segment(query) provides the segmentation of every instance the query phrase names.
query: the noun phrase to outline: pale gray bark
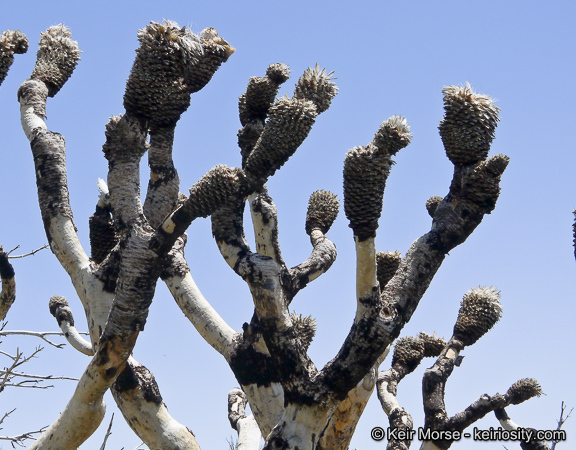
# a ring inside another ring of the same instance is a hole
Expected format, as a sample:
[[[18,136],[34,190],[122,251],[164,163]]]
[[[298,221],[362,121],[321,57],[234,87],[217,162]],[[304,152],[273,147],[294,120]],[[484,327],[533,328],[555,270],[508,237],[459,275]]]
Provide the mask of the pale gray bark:
[[[238,435],[237,446],[237,450],[259,450],[262,437],[257,423],[252,415],[246,415],[247,398],[242,390],[235,388],[230,391],[228,395],[228,415],[231,426],[237,431]]]

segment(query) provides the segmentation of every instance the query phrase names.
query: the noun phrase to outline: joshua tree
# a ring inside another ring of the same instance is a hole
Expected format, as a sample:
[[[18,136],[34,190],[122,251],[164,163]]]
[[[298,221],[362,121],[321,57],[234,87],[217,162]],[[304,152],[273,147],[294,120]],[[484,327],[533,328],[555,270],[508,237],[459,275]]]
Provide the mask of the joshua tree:
[[[235,49],[209,27],[198,35],[171,22],[151,23],[138,33],[140,44],[125,90],[123,115],[112,117],[106,126],[103,153],[109,164],[107,182],[99,181],[101,194],[90,222],[90,255],[81,247],[69,202],[63,136],[47,129],[44,121],[47,98],[55,96],[72,74],[81,53],[66,27],[52,27],[42,34],[35,69],[18,91],[23,128],[32,149],[42,218],[51,250],[68,273],[85,310],[90,337],[89,343],[76,334],[72,312],[63,297],[52,297],[49,308],[76,349],[93,356],[74,393],[58,419],[31,448],[77,448],[99,426],[104,414],[103,394],[109,389],[132,430],[151,448],[199,448],[191,431],[170,416],[151,372],[131,356],[139,334],[143,331],[158,279],[163,281],[188,319],[209,344],[226,359],[241,388],[229,393],[229,419],[239,434],[239,448],[257,448],[262,434],[266,449],[347,449],[359,418],[376,385],[392,430],[411,430],[411,416],[396,402],[396,384],[427,355],[439,358],[426,373],[424,396],[427,429],[445,433],[425,441],[424,448],[449,448],[455,434],[488,413],[525,400],[541,392],[535,380],[521,380],[504,395],[484,396],[453,418],[448,417],[443,403],[444,387],[462,349],[475,343],[500,317],[499,293],[491,287],[470,290],[465,296],[449,343],[428,335],[398,341],[390,370],[378,375],[378,367],[414,311],[448,252],[465,241],[497,203],[500,179],[510,159],[503,155],[488,156],[500,112],[489,97],[474,93],[470,86],[444,88],[445,115],[439,129],[448,156],[455,169],[447,195],[430,199],[425,205],[433,221],[430,231],[417,239],[403,257],[397,252],[379,253],[374,246],[385,186],[396,153],[409,144],[412,136],[406,118],[394,115],[382,123],[369,144],[351,149],[344,159],[344,210],[353,233],[356,249],[356,316],[338,354],[322,368],[317,368],[306,352],[315,332],[314,319],[289,313],[289,306],[300,290],[328,270],[336,259],[336,248],[327,235],[338,214],[339,202],[331,192],[317,191],[310,196],[305,228],[312,246],[311,255],[298,266],[287,268],[279,248],[277,211],[265,184],[302,144],[319,114],[327,110],[338,90],[330,73],[316,66],[299,77],[293,96],[277,98],[280,85],[290,77],[285,64],[270,64],[263,77],[252,77],[239,101],[241,168],[218,165],[209,171],[184,195],[180,193],[179,178],[172,158],[173,134],[182,113],[189,107],[191,94],[203,88]],[[210,216],[216,245],[231,269],[249,285],[255,310],[240,332],[231,329],[199,292],[185,260],[186,228],[197,218]],[[26,50],[20,33],[4,33],[2,73],[6,73],[14,53]],[[150,175],[144,203],[140,199],[139,165],[147,152]],[[251,213],[256,243],[252,249],[243,233],[246,203]],[[408,448],[409,438],[390,439],[389,448]],[[254,416],[245,417],[246,401]]]

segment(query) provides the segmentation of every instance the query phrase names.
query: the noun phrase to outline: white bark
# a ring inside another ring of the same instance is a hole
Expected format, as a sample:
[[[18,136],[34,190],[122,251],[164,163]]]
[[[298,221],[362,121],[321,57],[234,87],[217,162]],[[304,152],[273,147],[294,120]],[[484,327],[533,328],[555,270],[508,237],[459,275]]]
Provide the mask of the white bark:
[[[262,438],[261,432],[253,415],[250,415],[244,418],[239,419],[237,424],[238,432],[237,450],[259,450]]]
[[[521,427],[514,422],[508,417],[505,418],[500,418],[499,421],[503,428],[508,431],[514,431]]]
[[[230,348],[233,338],[236,333],[221,317],[204,297],[194,281],[190,273],[188,272],[183,276],[175,275],[165,280],[166,284],[173,296],[176,302],[186,316],[206,341],[228,361],[230,356]]]
[[[64,334],[65,337],[72,347],[84,354],[88,356],[94,356],[94,351],[90,342],[86,341],[80,334],[75,327],[75,326],[66,321],[62,321],[60,324],[60,328]]]
[[[366,315],[371,313],[371,309],[367,309],[366,306],[362,303],[362,299],[371,297],[374,289],[378,289],[375,238],[368,238],[362,241],[355,235],[356,259],[356,284],[357,306],[355,321],[356,322]]]
[[[32,139],[32,131],[38,128],[47,130],[47,127],[43,118],[34,111],[34,105],[28,104],[23,102],[20,105],[21,123],[25,134],[29,141]]]
[[[249,401],[252,413],[259,426],[263,436],[267,436],[280,421],[284,413],[284,392],[280,383],[276,382],[272,382],[269,386],[259,386],[255,384],[243,385],[242,387]]]
[[[95,356],[81,378],[72,397],[59,417],[47,430],[30,448],[35,449],[50,450],[73,449],[81,445],[98,427],[105,414],[105,405],[103,396],[109,386],[106,370],[113,367],[110,361],[102,365],[95,364],[97,358]],[[114,354],[111,361],[117,362]]]
[[[133,359],[129,358],[127,367],[138,380],[137,386],[118,395],[118,389],[112,389],[116,401],[121,410],[124,417],[131,428],[146,444],[150,449],[178,449],[201,450],[194,435],[188,428],[177,421],[170,415],[166,406],[159,395],[158,387],[151,373]],[[147,388],[148,392],[144,392]]]
[[[253,415],[246,416],[245,412],[246,408],[247,398],[241,389],[235,388],[230,391],[228,395],[228,415],[231,425],[238,433],[237,450],[259,450],[262,436]]]
[[[328,422],[331,415],[334,411],[335,407],[330,408],[325,405],[313,404],[315,405],[288,404],[281,420],[276,428],[266,439],[266,448],[275,448],[274,443],[275,432],[279,432],[283,441],[282,445],[288,445],[280,448],[295,450],[314,450],[317,446],[319,442],[319,437]]]
[[[264,256],[270,257],[278,264],[284,264],[281,255],[278,240],[278,235],[277,212],[275,206],[265,191],[251,194],[248,199],[250,208],[253,225],[256,244],[256,252]]]
[[[105,414],[105,404],[102,398],[98,396],[91,401],[81,398],[85,395],[75,395],[60,416],[29,448],[31,450],[41,449],[42,450],[51,450],[74,449],[79,447],[99,426]]]

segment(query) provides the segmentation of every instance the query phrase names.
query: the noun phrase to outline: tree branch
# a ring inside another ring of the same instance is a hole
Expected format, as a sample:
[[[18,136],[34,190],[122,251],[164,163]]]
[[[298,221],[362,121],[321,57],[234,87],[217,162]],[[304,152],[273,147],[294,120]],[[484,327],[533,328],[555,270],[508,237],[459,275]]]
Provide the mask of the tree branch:
[[[75,328],[72,312],[65,298],[60,296],[54,296],[50,299],[49,306],[51,314],[56,318],[58,325],[61,329],[65,337],[72,347],[84,354],[90,356],[94,356],[94,351],[90,342],[86,341]]]
[[[399,439],[393,438],[389,439],[387,449],[409,449],[411,442],[411,432],[413,428],[412,416],[399,404],[397,397],[398,385],[405,377],[416,369],[424,357],[438,356],[446,344],[445,340],[421,332],[417,338],[407,337],[398,339],[396,343],[391,368],[378,374],[377,393],[383,409],[389,419],[391,429]]]
[[[496,417],[499,421],[503,429],[509,431],[519,431],[523,430],[529,432],[534,430],[525,428],[519,426],[510,419],[505,409],[503,408],[494,410]],[[528,442],[525,440],[520,440],[520,447],[524,450],[548,450],[551,448],[543,441],[537,441],[535,440]]]
[[[278,264],[285,267],[285,263],[282,259],[278,237],[278,222],[277,211],[272,199],[268,194],[267,189],[264,187],[248,197],[254,230],[256,245],[256,252],[264,256],[270,257]]]
[[[160,393],[156,380],[151,372],[132,358],[129,358],[125,367],[112,386],[112,393],[126,421],[133,431],[146,443],[149,448],[184,448],[194,450],[200,449],[193,433],[185,426],[176,421],[169,413]]]
[[[230,391],[228,395],[228,415],[231,427],[238,432],[237,450],[259,450],[262,436],[253,415],[246,416],[245,411],[247,400],[246,396],[240,389],[236,388]]]
[[[223,320],[204,297],[192,277],[183,255],[183,241],[177,241],[177,244],[166,259],[166,266],[161,276],[172,294],[176,302],[183,312],[203,338],[229,362],[231,345],[236,332]]]
[[[290,291],[287,298],[291,301],[294,296],[310,282],[317,278],[331,267],[336,258],[337,253],[335,245],[325,235],[330,229],[336,218],[338,213],[339,203],[335,195],[330,192],[320,190],[313,193],[310,197],[305,226],[306,232],[310,237],[313,248],[312,254],[304,262],[289,270],[288,274],[290,279]]]

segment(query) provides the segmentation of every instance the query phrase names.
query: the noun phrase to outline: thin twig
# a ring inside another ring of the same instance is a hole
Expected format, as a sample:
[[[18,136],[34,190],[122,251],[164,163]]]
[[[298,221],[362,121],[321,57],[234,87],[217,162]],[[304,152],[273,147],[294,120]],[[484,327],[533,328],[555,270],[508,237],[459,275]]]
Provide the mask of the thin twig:
[[[19,388],[40,389],[49,389],[54,387],[54,385],[37,385],[39,384],[29,385],[23,383],[39,383],[42,381],[40,380],[35,380],[37,381],[29,380],[27,381],[23,381],[19,383],[8,383],[2,386],[3,387],[15,387]]]
[[[16,372],[12,372],[11,375],[15,377],[19,377],[32,378],[40,380],[64,380],[79,381],[79,379],[71,377],[47,375],[47,376],[29,374],[25,373]],[[0,376],[4,375],[5,371],[1,370],[3,371],[0,371]]]
[[[15,444],[21,447],[25,447],[26,446],[22,443],[26,440],[30,439],[34,439],[33,435],[37,434],[41,434],[48,428],[45,426],[40,429],[40,430],[28,432],[15,436],[0,436],[0,440],[6,440],[10,441],[13,445]]]
[[[7,417],[17,409],[15,407],[14,409],[8,412],[4,413],[3,417],[0,420],[0,424],[2,424]]]
[[[0,329],[0,336],[11,336],[15,335],[22,336],[31,336],[40,338],[52,346],[59,348],[63,348],[66,344],[64,343],[58,344],[46,338],[46,336],[64,336],[63,332],[36,332],[24,330],[9,330],[5,331],[2,329]],[[81,332],[78,334],[84,335],[88,335],[88,332]]]
[[[556,430],[560,431],[563,425],[570,417],[574,409],[574,408],[571,409],[566,416],[565,418],[564,415],[565,411],[566,413],[566,406],[564,401],[562,401],[561,407],[561,411],[560,416],[558,420],[558,425]],[[558,442],[561,442],[559,441],[553,441],[551,446],[551,450],[555,449]]]
[[[20,247],[18,246],[16,247],[9,252],[7,253],[8,257],[8,259],[16,259],[34,255],[38,252],[46,248],[48,248],[49,245],[47,243],[46,245],[26,254],[13,256],[10,256],[11,253],[18,248]]]
[[[23,383],[12,384],[8,384],[11,379],[11,375],[15,368],[29,361],[36,356],[39,352],[43,350],[43,347],[38,347],[30,356],[26,357],[20,352],[18,348],[15,356],[10,355],[5,352],[1,351],[0,352],[5,355],[12,359],[12,364],[9,368],[5,368],[4,374],[0,382],[0,392],[2,392],[6,386],[16,386]],[[30,387],[28,386],[19,386],[22,387]]]
[[[105,450],[106,443],[109,437],[112,433],[111,432],[112,426],[113,424],[114,414],[113,412],[111,419],[102,445],[100,448],[100,450]]]

